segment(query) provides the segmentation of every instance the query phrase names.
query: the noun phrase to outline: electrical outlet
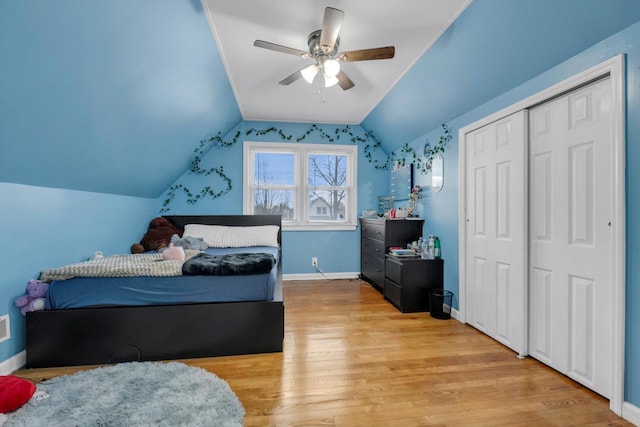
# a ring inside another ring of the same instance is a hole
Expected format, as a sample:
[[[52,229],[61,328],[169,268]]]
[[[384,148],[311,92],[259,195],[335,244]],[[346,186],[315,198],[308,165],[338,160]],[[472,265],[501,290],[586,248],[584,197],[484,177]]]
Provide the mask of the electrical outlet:
[[[318,258],[316,257],[312,257],[311,265],[314,267],[317,267],[318,265]]]
[[[10,321],[9,314],[5,314],[5,315],[0,316],[0,342],[2,342],[6,341],[10,339]]]

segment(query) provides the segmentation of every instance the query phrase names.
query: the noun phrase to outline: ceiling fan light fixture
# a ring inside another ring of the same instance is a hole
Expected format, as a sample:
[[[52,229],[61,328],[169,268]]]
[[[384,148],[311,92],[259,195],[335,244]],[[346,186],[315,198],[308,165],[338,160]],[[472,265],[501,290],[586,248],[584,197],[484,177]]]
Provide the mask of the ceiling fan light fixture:
[[[319,70],[319,66],[315,64],[314,64],[305,68],[300,71],[303,77],[309,84],[313,83],[314,80]]]
[[[325,88],[331,87],[337,84],[339,81],[337,77],[328,75],[325,71],[324,76]]]
[[[388,59],[395,58],[395,46],[354,50],[346,52],[340,52],[340,31],[344,16],[344,11],[331,7],[326,7],[321,29],[316,30],[310,33],[307,39],[308,52],[261,40],[254,40],[254,46],[278,52],[294,55],[300,58],[314,60],[315,64],[300,69],[279,82],[280,85],[288,85],[303,77],[311,85],[321,69],[324,77],[324,84],[327,88],[338,84],[345,91],[354,87],[354,83],[341,68],[339,61],[350,62]]]
[[[340,69],[340,65],[338,61],[334,59],[328,59],[324,61],[323,66],[325,75],[332,77],[335,77],[339,73]]]

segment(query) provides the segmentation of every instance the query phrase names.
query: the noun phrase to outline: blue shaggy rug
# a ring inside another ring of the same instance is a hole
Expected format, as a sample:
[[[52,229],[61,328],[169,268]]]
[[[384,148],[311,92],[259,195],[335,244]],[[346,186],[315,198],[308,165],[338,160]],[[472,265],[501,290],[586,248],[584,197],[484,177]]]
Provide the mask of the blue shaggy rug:
[[[38,395],[46,394],[44,398],[32,398],[29,402],[9,416],[4,426],[211,426],[242,426],[245,412],[237,397],[225,381],[201,368],[191,367],[179,362],[130,362],[79,372],[72,375],[57,377],[38,385]]]

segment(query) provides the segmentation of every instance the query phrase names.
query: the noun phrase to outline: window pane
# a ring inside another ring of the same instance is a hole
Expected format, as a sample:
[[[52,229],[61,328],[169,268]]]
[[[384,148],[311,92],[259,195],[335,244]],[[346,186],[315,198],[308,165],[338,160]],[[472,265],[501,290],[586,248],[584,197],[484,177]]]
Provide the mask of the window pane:
[[[308,166],[309,170],[309,186],[345,186],[346,182],[346,175],[347,155],[330,155],[310,154]]]
[[[254,160],[254,183],[256,186],[271,185],[294,185],[294,154],[288,153],[256,153]]]
[[[294,219],[294,212],[295,190],[254,190],[254,215],[282,215],[282,220],[290,220]]]
[[[326,191],[311,191],[309,194],[309,221],[336,221],[340,222],[346,220],[347,191],[342,190],[330,190]]]
[[[358,147],[354,145],[299,144],[245,141],[243,151],[245,158],[245,175],[248,179],[243,180],[243,213],[282,215],[284,230],[353,230],[357,223],[356,209],[357,191],[357,161]]]

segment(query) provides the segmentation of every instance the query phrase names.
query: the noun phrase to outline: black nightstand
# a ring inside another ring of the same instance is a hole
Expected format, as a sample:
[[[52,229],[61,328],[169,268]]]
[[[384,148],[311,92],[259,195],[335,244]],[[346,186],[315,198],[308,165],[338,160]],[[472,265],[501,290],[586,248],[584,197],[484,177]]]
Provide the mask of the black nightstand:
[[[419,257],[399,257],[391,255],[386,255],[385,262],[385,274],[384,297],[404,313],[429,311],[429,296],[432,289],[443,289],[443,267],[444,263],[443,259],[433,260],[426,260]]]

